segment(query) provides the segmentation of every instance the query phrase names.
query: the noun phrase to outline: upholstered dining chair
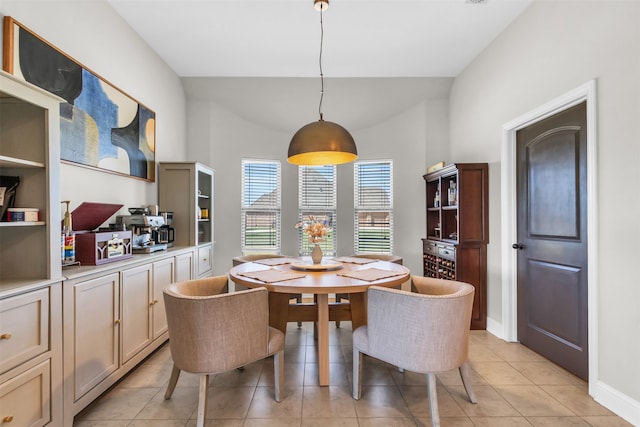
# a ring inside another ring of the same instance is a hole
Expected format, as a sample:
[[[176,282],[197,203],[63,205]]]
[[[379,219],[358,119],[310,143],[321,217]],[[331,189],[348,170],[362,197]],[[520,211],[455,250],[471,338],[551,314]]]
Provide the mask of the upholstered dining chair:
[[[392,262],[403,266],[403,258],[399,256],[390,254],[374,253],[364,253],[362,254],[356,254],[352,255],[353,257],[371,259]],[[338,303],[343,300],[348,300],[348,294],[340,293],[335,294],[335,301]],[[340,321],[336,321],[335,324],[338,329],[340,326]]]
[[[227,294],[227,276],[212,277],[176,283],[168,286],[163,291],[168,324],[170,349],[173,360],[173,368],[164,398],[170,400],[182,370],[200,375],[197,417],[197,426],[203,426],[207,410],[207,390],[210,375],[225,372],[274,355],[275,399],[278,403],[281,399],[280,389],[283,382],[284,356],[284,333],[269,326],[268,292],[266,288],[258,288]]]
[[[232,259],[232,265],[235,266],[239,265],[243,263],[257,261],[265,259],[276,258],[284,258],[289,256],[277,254],[262,253],[260,254],[252,254],[240,256],[237,256]],[[296,300],[297,305],[302,303],[302,294],[290,294],[290,300]],[[235,284],[235,290],[243,290],[248,288],[238,284]],[[302,326],[302,322],[298,322],[296,326],[300,327]]]
[[[359,401],[361,394],[362,353],[409,371],[426,374],[426,379],[431,418],[433,427],[440,427],[440,422],[436,389],[436,373],[458,368],[470,402],[477,403],[476,398],[471,386],[467,362],[468,339],[475,287],[467,283],[413,276],[412,281],[417,292],[411,292],[374,286],[368,289],[368,306],[367,325],[360,327],[353,332],[353,398]]]

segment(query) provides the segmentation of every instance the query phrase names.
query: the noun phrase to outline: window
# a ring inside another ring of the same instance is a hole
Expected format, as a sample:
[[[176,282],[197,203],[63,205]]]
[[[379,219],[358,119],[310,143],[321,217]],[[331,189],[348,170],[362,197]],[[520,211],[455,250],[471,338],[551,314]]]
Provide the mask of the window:
[[[241,237],[243,254],[262,253],[280,253],[281,247],[281,166],[279,161],[259,160],[250,160],[242,159],[242,184]]]
[[[354,205],[355,209],[354,234],[354,249],[356,254],[363,253],[393,253],[393,172],[392,161],[363,161],[354,163]]]
[[[336,187],[336,165],[328,166],[300,166],[298,170],[298,206],[298,217],[299,221],[307,220],[310,215],[317,220],[323,221],[329,227],[330,231],[325,241],[319,244],[323,251],[324,255],[336,256],[336,232],[337,228],[336,215],[337,206]],[[299,255],[309,255],[313,247],[308,238],[300,229],[298,237],[298,247]]]

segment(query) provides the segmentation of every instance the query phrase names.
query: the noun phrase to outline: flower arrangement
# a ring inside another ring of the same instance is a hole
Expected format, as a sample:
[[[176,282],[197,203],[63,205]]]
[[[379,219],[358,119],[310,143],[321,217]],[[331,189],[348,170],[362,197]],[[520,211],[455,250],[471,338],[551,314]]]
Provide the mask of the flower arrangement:
[[[324,221],[317,219],[313,216],[309,214],[308,220],[304,220],[296,224],[295,227],[296,229],[301,228],[303,232],[307,234],[311,243],[319,243],[325,241],[325,237],[329,232],[329,228]]]

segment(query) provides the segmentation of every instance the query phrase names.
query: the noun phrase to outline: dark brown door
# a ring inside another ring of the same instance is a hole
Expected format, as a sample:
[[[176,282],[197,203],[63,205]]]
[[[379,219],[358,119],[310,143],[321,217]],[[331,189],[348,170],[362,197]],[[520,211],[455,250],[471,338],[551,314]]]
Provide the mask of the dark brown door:
[[[517,229],[518,241],[514,243],[514,249],[518,251],[517,262],[518,339],[521,343],[582,378],[588,380],[587,245],[587,160],[586,103],[582,103],[527,127],[517,132],[517,168],[518,210]]]

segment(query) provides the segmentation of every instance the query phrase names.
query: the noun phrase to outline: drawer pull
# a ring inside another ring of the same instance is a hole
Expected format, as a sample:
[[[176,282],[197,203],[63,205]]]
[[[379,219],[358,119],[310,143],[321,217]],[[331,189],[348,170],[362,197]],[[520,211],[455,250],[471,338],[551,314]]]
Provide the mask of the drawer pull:
[[[152,306],[158,303],[158,300],[154,300],[150,302],[149,305]]]
[[[7,340],[11,338],[12,336],[12,334],[10,333],[4,333],[0,335],[0,339],[5,340]]]
[[[119,325],[121,322],[121,320],[120,319],[116,319],[114,323]]]
[[[2,418],[2,422],[5,423],[9,423],[13,421],[14,417],[12,416],[6,416]]]

